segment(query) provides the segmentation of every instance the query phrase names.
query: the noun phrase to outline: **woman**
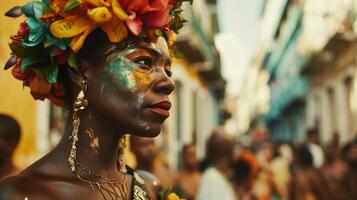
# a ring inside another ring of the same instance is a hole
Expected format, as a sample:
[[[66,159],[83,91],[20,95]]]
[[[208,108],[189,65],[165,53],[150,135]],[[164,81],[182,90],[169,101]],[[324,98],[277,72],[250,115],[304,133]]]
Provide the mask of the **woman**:
[[[40,2],[31,2],[22,7],[16,7],[7,12],[7,16],[16,17],[24,14],[28,19],[20,25],[19,33],[11,38],[10,47],[13,53],[5,68],[13,67],[12,72],[15,78],[23,81],[25,86],[29,86],[32,96],[36,99],[48,98],[54,103],[68,108],[69,114],[67,125],[63,138],[55,149],[19,174],[0,183],[0,199],[149,199],[144,182],[133,170],[127,168],[121,159],[117,163],[118,153],[122,153],[124,142],[123,135],[127,133],[147,137],[156,137],[160,132],[162,123],[169,115],[170,103],[167,96],[174,90],[174,85],[170,77],[170,47],[175,32],[181,27],[184,20],[180,15],[182,0],[158,1],[100,0],[44,0]]]

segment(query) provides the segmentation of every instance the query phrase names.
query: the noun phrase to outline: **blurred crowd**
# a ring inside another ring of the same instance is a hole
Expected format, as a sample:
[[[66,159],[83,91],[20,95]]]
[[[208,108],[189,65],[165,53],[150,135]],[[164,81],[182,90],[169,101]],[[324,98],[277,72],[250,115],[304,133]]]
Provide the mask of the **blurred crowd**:
[[[282,200],[352,200],[357,199],[357,139],[341,145],[339,136],[336,132],[328,145],[320,145],[318,129],[312,129],[306,132],[306,141],[301,143],[292,143],[271,141],[267,139],[253,142],[248,146],[242,145],[229,135],[225,134],[223,129],[215,129],[207,141],[205,156],[202,160],[198,160],[196,144],[185,144],[181,150],[179,161],[181,165],[177,171],[170,170],[162,155],[155,139],[132,136],[130,140],[130,149],[136,157],[136,169],[148,183],[148,191],[154,200],[165,189],[173,190],[181,197],[188,200]],[[18,173],[12,162],[12,156],[20,137],[20,128],[16,121],[7,115],[0,115],[0,179]]]
[[[217,129],[212,134],[206,143],[206,157],[200,161],[197,157],[196,146],[192,144],[184,145],[181,152],[182,165],[178,171],[170,171],[164,161],[160,156],[159,150],[154,139],[147,138],[131,137],[132,149],[138,160],[137,169],[150,172],[158,178],[163,188],[171,188],[182,197],[188,200],[254,200],[285,200],[289,199],[304,200],[352,200],[357,199],[357,138],[341,146],[338,133],[334,134],[330,143],[324,146],[319,143],[318,130],[314,129],[308,130],[306,134],[306,142],[292,143],[263,140],[255,142],[248,146],[244,146],[238,143],[230,136]]]

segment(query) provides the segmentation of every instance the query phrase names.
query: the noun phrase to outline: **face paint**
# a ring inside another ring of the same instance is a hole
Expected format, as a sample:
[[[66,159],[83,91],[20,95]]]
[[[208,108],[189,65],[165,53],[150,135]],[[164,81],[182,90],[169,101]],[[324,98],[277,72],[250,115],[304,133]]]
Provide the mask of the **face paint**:
[[[130,45],[124,49],[114,45],[105,52],[106,59],[104,68],[100,68],[100,76],[101,86],[100,91],[103,96],[108,97],[111,107],[117,110],[118,116],[118,122],[125,121],[124,127],[127,126],[135,132],[145,132],[153,129],[157,132],[159,117],[147,111],[147,107],[158,100],[162,100],[165,94],[161,94],[156,95],[156,83],[163,78],[163,73],[167,72],[166,67],[170,67],[169,62],[169,55],[166,41],[161,37],[156,44],[152,43],[138,42]],[[130,111],[130,114],[121,113],[121,110]],[[124,121],[120,118],[125,117]]]
[[[132,92],[145,91],[150,83],[150,79],[148,71],[140,68],[140,64],[133,62],[126,58],[126,56],[133,52],[136,47],[132,45],[125,50],[119,53],[115,53],[107,57],[107,62],[108,64],[105,70],[106,74],[111,78],[117,87],[124,87]]]
[[[131,91],[135,91],[136,89],[136,81],[133,74],[134,69],[128,66],[123,58],[117,58],[106,67],[106,70],[108,74],[110,74],[114,81],[117,87],[124,87],[130,90]]]
[[[150,79],[148,73],[144,71],[137,68],[133,70],[133,77],[135,81],[136,85],[136,89],[140,91],[144,91],[146,89],[150,82]]]
[[[168,59],[170,58],[167,58],[170,54],[168,45],[166,41],[163,37],[159,37],[156,44],[154,46],[155,49],[161,53],[161,55],[166,56],[167,60]]]
[[[88,135],[89,139],[89,144],[91,149],[93,153],[98,154],[99,150],[99,139],[97,135],[96,137],[95,131],[91,128],[89,128],[85,130],[85,133]]]

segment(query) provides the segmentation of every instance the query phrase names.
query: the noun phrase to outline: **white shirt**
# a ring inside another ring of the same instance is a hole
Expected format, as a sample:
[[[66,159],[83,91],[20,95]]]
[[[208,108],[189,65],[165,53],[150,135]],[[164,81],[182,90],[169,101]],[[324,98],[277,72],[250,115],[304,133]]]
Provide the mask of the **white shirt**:
[[[237,199],[235,195],[234,190],[231,184],[227,178],[220,172],[215,168],[213,167],[209,167],[204,173],[202,177],[198,188],[198,192],[196,198],[196,200],[235,200]]]
[[[318,168],[322,166],[324,163],[324,153],[321,147],[316,144],[312,143],[309,143],[308,147],[312,155],[313,159],[313,163],[314,167]]]

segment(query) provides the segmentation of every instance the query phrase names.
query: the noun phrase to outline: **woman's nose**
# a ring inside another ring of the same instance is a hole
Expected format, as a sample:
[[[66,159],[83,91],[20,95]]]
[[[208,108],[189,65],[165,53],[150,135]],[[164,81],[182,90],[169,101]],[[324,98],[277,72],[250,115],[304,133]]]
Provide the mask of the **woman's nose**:
[[[161,72],[157,81],[154,87],[155,91],[168,95],[172,93],[175,88],[175,85],[173,81],[167,74],[163,69],[163,72]]]

